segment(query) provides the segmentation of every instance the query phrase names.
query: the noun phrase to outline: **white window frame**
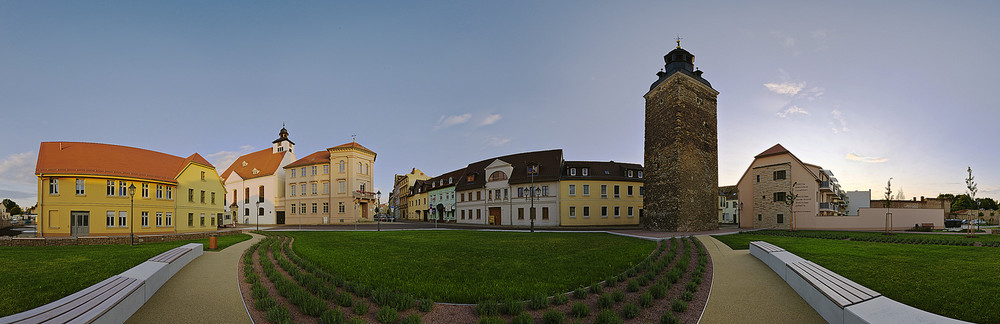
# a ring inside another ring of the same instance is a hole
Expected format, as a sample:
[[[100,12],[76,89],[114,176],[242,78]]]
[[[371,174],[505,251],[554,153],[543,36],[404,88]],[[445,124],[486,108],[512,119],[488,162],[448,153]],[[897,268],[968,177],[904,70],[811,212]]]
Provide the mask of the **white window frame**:
[[[585,185],[587,184],[583,185],[583,190],[582,195],[585,196],[589,196],[590,194],[589,185]]]
[[[569,217],[572,218],[576,218],[576,207],[574,206],[569,206]]]
[[[127,227],[128,225],[127,220],[128,222],[128,212],[126,211],[119,211],[118,214],[118,223],[119,227]]]
[[[141,188],[141,194],[142,198],[149,198],[149,184],[147,183],[142,183]]]
[[[166,212],[165,215],[165,223],[164,221],[166,227],[171,227],[172,225],[172,213],[170,212]]]
[[[148,228],[149,226],[149,212],[147,211],[141,211],[141,226],[144,227]]]
[[[52,195],[58,195],[59,193],[59,179],[50,179],[49,184],[49,194]]]
[[[113,180],[107,180],[107,196],[115,196],[116,190],[115,181]]]
[[[156,227],[162,227],[163,225],[163,212],[156,212]]]
[[[85,195],[85,180],[83,179],[76,179],[76,191],[75,189],[76,195],[80,196]]]
[[[115,211],[108,210],[106,214],[106,227],[110,228],[115,227],[115,219],[116,215]]]

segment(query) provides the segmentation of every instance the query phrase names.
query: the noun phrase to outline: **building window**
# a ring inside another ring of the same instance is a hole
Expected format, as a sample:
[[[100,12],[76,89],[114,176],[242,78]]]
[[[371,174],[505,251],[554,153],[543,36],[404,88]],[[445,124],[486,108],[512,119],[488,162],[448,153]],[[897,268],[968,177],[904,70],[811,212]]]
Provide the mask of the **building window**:
[[[312,203],[311,206],[311,210],[313,214],[316,214],[318,212],[317,203]]]
[[[193,220],[194,215],[193,213],[189,213],[188,215],[187,224],[188,227],[193,227]]]
[[[475,175],[473,174],[471,174],[467,176],[467,182],[474,182],[475,178]]]
[[[776,215],[777,217],[777,222],[778,224],[782,224],[783,222],[783,214],[778,214]]]
[[[141,226],[144,227],[149,227],[149,212],[147,211],[142,211],[141,214]]]
[[[172,191],[173,193],[172,187],[167,186],[166,189],[165,199],[170,200],[172,200]]]
[[[627,195],[629,196],[633,196],[633,186],[628,186],[627,189]]]
[[[461,213],[460,214],[461,218],[460,219],[464,220],[465,218],[465,210],[461,210]]]
[[[216,217],[210,217],[210,225],[214,227],[216,226],[215,221],[216,221]],[[221,218],[221,214],[222,216],[221,212],[219,215],[218,213],[218,217]]]
[[[115,194],[115,181],[113,180],[107,180],[107,196],[114,196]]]
[[[542,207],[542,220],[548,220],[549,218],[549,208],[547,207]]]
[[[202,213],[200,215],[200,227],[205,227],[205,215],[206,214]]]
[[[203,171],[200,172],[200,177],[202,181],[205,181],[206,179],[206,173]]]
[[[125,181],[119,181],[119,196],[122,197],[126,197],[128,194],[127,186]]]
[[[643,186],[639,186],[639,196],[643,196],[644,194],[644,188]]]
[[[482,192],[481,191],[477,191],[476,194],[477,198],[476,199],[477,201],[482,200],[481,195]]]
[[[601,217],[603,218],[607,218],[608,214],[608,210],[607,206],[602,206],[601,209]]]
[[[168,227],[172,226],[172,213],[168,212],[164,214],[166,215],[165,216],[164,223],[166,227]]]
[[[504,172],[500,171],[494,171],[489,177],[489,181],[499,181],[506,180],[507,176]]]
[[[338,164],[340,173],[344,173],[346,168],[346,164],[345,161],[341,160]]]
[[[85,183],[84,179],[76,179],[75,183],[76,185],[76,195],[85,195]]]
[[[590,217],[590,207],[588,206],[584,206],[583,209],[583,217],[588,218]]]
[[[216,201],[216,194],[215,192],[211,192],[211,204],[214,205],[215,205]]]
[[[296,214],[297,210],[297,204],[291,204],[290,214]]]
[[[760,175],[756,175],[756,182],[760,182]]]
[[[311,175],[317,175],[317,166],[311,166]]]
[[[157,212],[156,215],[156,226],[159,227],[163,226],[163,213],[161,212]]]
[[[141,186],[141,196],[144,198],[149,198],[149,184],[147,183],[143,183]]]
[[[249,216],[249,208],[244,208],[244,214],[245,216]]]
[[[475,219],[481,219],[481,211],[482,211],[481,209],[477,209],[476,212],[476,213],[477,218]]]
[[[576,168],[570,168],[569,173],[570,176],[576,176],[577,172]]]
[[[357,165],[357,173],[363,173],[363,166],[361,162],[358,162]]]
[[[311,184],[311,191],[312,195],[316,195],[317,193],[317,183],[313,182]]]
[[[128,212],[126,211],[119,211],[119,227],[125,227],[128,225],[127,220],[128,216]]]
[[[570,206],[569,209],[569,217],[571,218],[575,218],[576,216],[576,207],[574,206]]]
[[[265,192],[264,186],[262,185],[261,184],[258,188],[258,202],[264,202]]]
[[[628,177],[633,177],[633,170],[628,170],[627,172],[628,176],[627,174]]]
[[[582,168],[581,170],[582,176],[588,176],[589,174],[589,168]]]
[[[780,170],[778,171],[774,171],[773,174],[774,180],[782,180],[786,179],[786,171],[784,170]]]
[[[265,211],[266,210],[262,207],[259,207],[258,210],[258,216],[263,216]]]
[[[329,166],[328,164],[324,164],[323,167],[323,174],[329,174]]]
[[[338,180],[338,192],[341,193],[345,193],[346,189],[346,183],[344,180],[340,180],[339,182]]]
[[[760,214],[758,214],[758,221],[761,221],[762,219],[762,215]]]
[[[504,199],[508,199],[509,195],[508,195],[509,193],[507,188],[505,188],[504,187],[503,192]]]
[[[323,194],[329,194],[330,192],[330,183],[328,182],[324,182],[323,185]]]
[[[162,199],[163,197],[163,186],[161,185],[157,185],[156,192],[156,198],[158,199]],[[235,197],[235,194],[234,195]]]
[[[290,186],[290,196],[295,196],[296,194],[296,186],[297,185],[293,184],[291,185]]]
[[[328,202],[324,202],[323,205],[323,213],[325,214],[329,213],[329,204]]]
[[[291,178],[295,178],[296,176],[296,169],[292,168],[291,170],[290,168],[290,176]]]
[[[544,197],[550,196],[549,195],[548,186],[546,185],[547,186],[542,186],[541,189],[542,193],[540,194]]]
[[[642,171],[639,171],[637,172],[638,178],[642,178],[643,176]]]
[[[305,183],[301,183],[299,187],[300,187],[301,195],[303,196],[307,195],[306,185]]]
[[[627,216],[629,217],[633,217],[633,211],[634,207],[630,207],[632,206],[628,207],[627,212]]]
[[[614,209],[614,216],[615,218],[619,218],[620,216],[620,208],[619,206],[615,206]]]
[[[302,167],[301,170],[301,174],[304,178],[306,175],[306,167]]]
[[[523,220],[524,218],[524,208],[518,208],[518,220]]]
[[[194,189],[189,189],[188,194],[188,201],[190,202],[194,202]]]
[[[589,196],[590,194],[589,185],[583,185],[583,193],[581,193],[585,196]]]
[[[338,213],[345,213],[345,204],[343,202],[339,202],[338,205]]]
[[[601,198],[607,198],[607,185],[601,185]]]
[[[106,227],[114,227],[115,225],[115,212],[113,211],[107,211],[106,218]]]
[[[206,197],[205,193],[207,193],[203,190],[201,190],[200,193],[200,203],[204,204],[206,201]]]
[[[305,203],[301,203],[303,204],[300,204],[300,214],[304,214],[306,213],[306,209],[307,207]]]
[[[574,185],[569,185],[568,188],[568,194],[571,196],[575,196],[576,192],[576,186]]]
[[[774,194],[774,202],[782,202],[786,201],[786,193],[784,192],[777,192],[775,193]]]
[[[620,196],[620,187],[619,185],[615,185],[614,188],[614,198],[619,198]]]

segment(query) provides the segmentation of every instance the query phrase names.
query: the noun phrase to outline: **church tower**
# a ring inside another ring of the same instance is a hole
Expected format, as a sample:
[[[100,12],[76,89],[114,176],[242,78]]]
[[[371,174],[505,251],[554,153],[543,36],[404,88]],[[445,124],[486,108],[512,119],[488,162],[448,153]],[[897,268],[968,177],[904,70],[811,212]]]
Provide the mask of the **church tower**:
[[[717,92],[703,76],[703,72],[694,68],[694,56],[680,46],[679,37],[676,48],[664,56],[665,68],[657,73],[658,78],[644,96],[645,101],[644,188],[642,225],[645,229],[663,231],[700,231],[718,229],[718,156],[717,133]]]
[[[283,128],[279,132],[279,138],[272,142],[272,153],[284,152],[286,151],[294,155],[294,143],[288,139],[288,132],[283,123]]]

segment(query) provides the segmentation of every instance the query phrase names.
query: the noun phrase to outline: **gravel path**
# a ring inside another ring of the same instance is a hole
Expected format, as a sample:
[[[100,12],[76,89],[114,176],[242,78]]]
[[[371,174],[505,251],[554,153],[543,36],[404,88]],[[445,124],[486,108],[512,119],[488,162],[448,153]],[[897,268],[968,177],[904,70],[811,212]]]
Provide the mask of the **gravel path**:
[[[126,323],[251,323],[250,319],[243,304],[238,286],[237,272],[241,255],[247,248],[264,237],[252,233],[253,238],[231,246],[219,252],[207,251],[187,265],[161,287]]]
[[[748,250],[733,250],[723,243],[709,236],[698,236],[710,254],[715,267],[712,290],[701,323],[827,323],[824,319],[810,306],[783,280],[765,264],[750,254]]]

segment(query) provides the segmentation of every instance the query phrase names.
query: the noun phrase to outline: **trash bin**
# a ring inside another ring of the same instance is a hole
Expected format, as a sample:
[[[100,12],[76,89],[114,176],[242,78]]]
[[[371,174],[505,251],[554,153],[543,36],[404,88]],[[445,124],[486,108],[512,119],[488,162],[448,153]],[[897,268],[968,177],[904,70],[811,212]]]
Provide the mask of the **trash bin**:
[[[217,234],[210,234],[209,241],[209,249],[211,250],[215,250],[217,247]]]

